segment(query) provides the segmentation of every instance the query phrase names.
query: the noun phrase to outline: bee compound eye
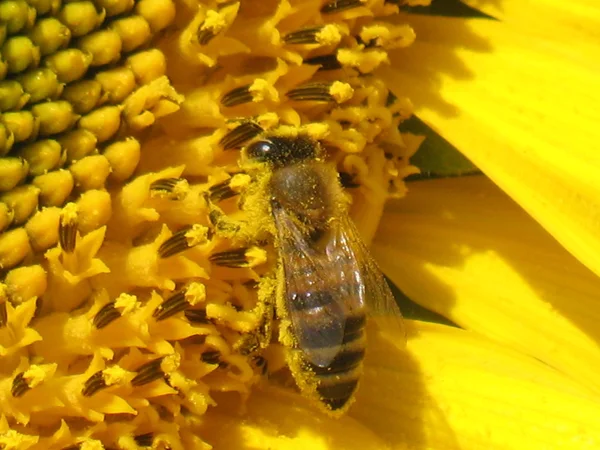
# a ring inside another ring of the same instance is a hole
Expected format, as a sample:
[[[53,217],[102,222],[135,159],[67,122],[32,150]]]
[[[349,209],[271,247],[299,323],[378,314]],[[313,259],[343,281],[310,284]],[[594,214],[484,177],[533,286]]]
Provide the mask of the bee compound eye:
[[[272,162],[278,157],[276,145],[272,142],[264,140],[262,141],[258,141],[250,145],[247,149],[247,154],[249,158],[254,159],[259,161]]]

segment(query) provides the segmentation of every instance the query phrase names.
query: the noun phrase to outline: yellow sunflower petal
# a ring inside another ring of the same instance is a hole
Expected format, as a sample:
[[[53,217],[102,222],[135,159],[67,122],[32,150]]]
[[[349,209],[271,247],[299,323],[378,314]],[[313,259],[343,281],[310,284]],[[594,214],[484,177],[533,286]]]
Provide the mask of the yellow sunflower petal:
[[[357,403],[350,414],[392,444],[393,449],[447,450],[460,449],[517,449],[521,450],[594,449],[600,445],[600,403],[574,382],[540,362],[497,345],[474,333],[442,325],[407,321],[408,335],[407,353],[402,352],[398,336],[371,336],[366,373],[359,391]]]
[[[419,38],[411,48],[398,50],[395,56],[396,66],[387,72],[388,85],[396,87],[397,94],[410,96],[416,106],[416,113],[458,148],[545,227],[553,236],[588,267],[600,275],[600,178],[598,174],[600,159],[597,151],[600,92],[597,88],[600,72],[598,39],[583,43],[570,40],[557,29],[553,42],[530,31],[492,20],[465,20],[448,18],[418,17],[410,19]]]
[[[461,0],[465,3],[508,24],[524,28],[554,39],[567,40],[572,43],[574,38],[594,46],[600,37],[600,4],[594,0],[579,0],[568,2],[557,0],[504,0],[500,2],[493,2],[478,0]]]
[[[230,414],[237,409],[234,404],[217,410],[206,417],[202,427],[201,434],[206,441],[211,443],[215,449],[226,450],[262,450],[266,449],[289,450],[327,450],[334,449],[357,450],[382,450],[386,448],[384,441],[358,421],[347,416],[340,419],[334,419],[317,411],[304,399],[290,391],[271,387],[253,393],[248,402],[245,414],[237,416]]]
[[[200,427],[201,433],[214,447],[222,450],[297,449],[342,449],[346,450],[389,449],[451,450],[456,449],[562,449],[566,448],[591,449],[600,444],[600,407],[585,389],[542,363],[497,345],[474,333],[439,325],[407,321],[408,343],[405,351],[400,336],[371,333],[365,375],[358,393],[358,399],[348,415],[340,419],[333,419],[322,414],[300,397],[280,388],[271,387],[258,390],[252,395],[243,416],[233,415],[223,400],[218,400],[222,408],[218,414],[208,415]]]
[[[600,279],[579,263],[520,208],[486,178],[479,176],[412,183],[408,197],[391,204],[384,216],[372,250],[385,272],[411,299],[451,319],[462,326],[508,344],[520,351],[540,359],[599,391],[600,342]]]

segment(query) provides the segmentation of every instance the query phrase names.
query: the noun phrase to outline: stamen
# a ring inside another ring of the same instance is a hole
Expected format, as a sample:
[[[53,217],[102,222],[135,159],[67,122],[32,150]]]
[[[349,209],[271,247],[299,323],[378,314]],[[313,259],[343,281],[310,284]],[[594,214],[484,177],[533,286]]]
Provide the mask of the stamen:
[[[234,89],[225,94],[222,98],[221,103],[223,106],[230,107],[238,105],[245,103],[252,102],[253,98],[250,90],[251,84],[243,86]]]
[[[2,328],[6,326],[8,322],[6,298],[2,298],[3,296],[2,287],[0,284],[0,302],[1,300],[0,307],[0,328]]]
[[[243,248],[225,251],[212,254],[209,258],[210,261],[219,266],[234,268],[254,267],[263,263],[266,262],[266,251],[257,247],[251,247],[249,248]]]
[[[63,251],[67,253],[73,253],[76,246],[76,235],[78,224],[78,209],[76,203],[68,203],[61,212],[58,235],[59,239],[59,243]]]
[[[331,54],[325,55],[317,56],[310,58],[304,60],[304,63],[311,65],[320,65],[319,71],[324,70],[332,70],[341,69],[342,65],[337,58],[337,54]]]
[[[209,43],[216,35],[212,29],[208,28],[201,29],[204,24],[204,22],[203,21],[203,23],[200,27],[197,33],[197,38],[200,45],[205,45]]]
[[[185,197],[189,189],[189,186],[187,180],[182,178],[164,178],[166,179],[155,180],[150,186],[151,194],[175,200],[179,200]]]
[[[188,309],[184,311],[185,318],[191,323],[200,324],[207,324],[211,322],[207,317],[206,310],[192,310]]]
[[[254,355],[251,360],[253,364],[260,372],[262,376],[266,376],[268,373],[268,362],[264,357],[259,355]]]
[[[154,436],[152,432],[151,432],[143,434],[139,435],[138,435],[134,437],[134,440],[138,446],[143,447],[151,447],[153,443],[154,440]]]
[[[318,43],[317,38],[317,34],[325,27],[322,25],[320,26],[306,28],[289,33],[283,38],[284,42],[288,44],[314,44]]]
[[[11,391],[11,395],[16,398],[20,397],[26,393],[30,388],[24,376],[25,372],[20,372],[22,373],[17,374],[13,380]]]
[[[91,376],[87,379],[82,390],[82,396],[89,397],[108,386],[105,381],[103,371],[98,371]]]
[[[166,300],[153,311],[153,316],[157,321],[161,321],[178,313],[205,300],[206,296],[206,293],[204,285],[197,283],[191,283],[187,288],[176,293]]]
[[[220,362],[221,353],[217,350],[213,350],[211,351],[207,351],[202,353],[200,359],[201,357],[202,362],[209,364],[219,364]]]
[[[230,179],[227,180],[212,186],[209,189],[209,197],[212,202],[218,202],[238,195],[238,193],[231,189],[230,184]]]
[[[245,122],[229,132],[221,139],[219,143],[224,150],[229,150],[239,148],[245,143],[261,133],[265,130],[254,122]]]
[[[166,375],[161,368],[161,364],[165,357],[161,357],[151,361],[141,366],[136,370],[137,374],[131,381],[132,386],[141,386],[165,377]]]
[[[339,172],[339,178],[341,185],[345,188],[355,188],[360,186],[360,183],[355,182],[355,176],[349,173],[345,172]]]
[[[338,103],[342,103],[352,98],[354,91],[352,87],[347,83],[337,81],[332,82],[310,82],[288,91],[287,96],[293,100],[302,101],[314,101],[329,102],[334,101]]]
[[[167,258],[197,245],[206,243],[209,237],[209,231],[207,227],[196,224],[189,227],[187,227],[177,232],[163,243],[159,248],[158,253],[161,258]]]
[[[105,327],[115,320],[121,317],[121,312],[115,308],[115,303],[114,301],[104,305],[93,318],[93,324],[96,329],[101,329]]]
[[[334,100],[329,92],[332,83],[315,82],[313,83],[309,83],[297,88],[290,90],[287,94],[288,97],[294,100],[303,101],[316,101],[329,102]]]
[[[335,0],[325,4],[321,9],[321,13],[325,14],[329,14],[336,13],[357,7],[363,4],[363,0]]]

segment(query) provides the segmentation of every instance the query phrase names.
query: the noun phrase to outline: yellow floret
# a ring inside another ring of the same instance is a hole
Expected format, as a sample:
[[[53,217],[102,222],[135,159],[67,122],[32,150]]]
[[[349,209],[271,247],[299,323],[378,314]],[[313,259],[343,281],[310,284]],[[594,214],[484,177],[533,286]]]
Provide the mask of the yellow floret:
[[[244,148],[267,135],[308,136],[322,143],[321,161],[330,163],[356,187],[357,198],[375,197],[378,202],[405,190],[402,178],[415,170],[407,161],[416,148],[397,128],[411,114],[410,101],[394,98],[377,76],[377,67],[387,61],[387,50],[411,44],[414,34],[408,25],[389,25],[384,17],[399,10],[392,2],[243,2],[179,0],[0,0],[0,273],[0,370],[0,447],[24,449],[208,448],[200,426],[227,395],[227,402],[243,404],[264,374],[272,370],[283,376],[285,363],[297,376],[304,368],[298,352],[289,350],[296,342],[282,299],[283,282],[267,186],[271,175],[262,164],[249,163]],[[296,378],[311,389],[310,376]],[[271,336],[279,335],[279,344],[271,343]]]

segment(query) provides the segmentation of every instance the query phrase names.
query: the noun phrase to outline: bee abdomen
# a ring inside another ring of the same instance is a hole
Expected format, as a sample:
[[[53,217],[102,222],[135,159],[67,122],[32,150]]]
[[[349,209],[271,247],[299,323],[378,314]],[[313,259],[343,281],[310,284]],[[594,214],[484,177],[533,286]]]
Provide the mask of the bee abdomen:
[[[353,370],[347,373],[323,375],[317,377],[318,379],[317,391],[322,402],[334,411],[341,409],[351,400],[358,385],[359,377],[358,370]]]
[[[334,411],[343,408],[352,398],[356,390],[361,373],[365,352],[366,339],[364,330],[365,314],[358,314],[347,318],[343,343],[338,353],[330,364],[325,367],[309,364],[317,382],[317,390],[322,402]]]

